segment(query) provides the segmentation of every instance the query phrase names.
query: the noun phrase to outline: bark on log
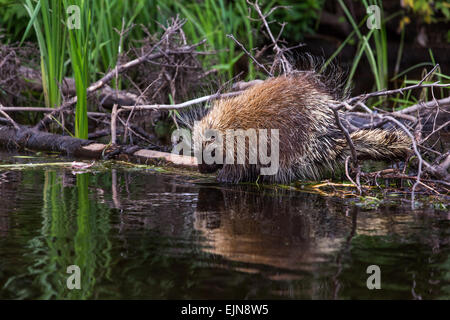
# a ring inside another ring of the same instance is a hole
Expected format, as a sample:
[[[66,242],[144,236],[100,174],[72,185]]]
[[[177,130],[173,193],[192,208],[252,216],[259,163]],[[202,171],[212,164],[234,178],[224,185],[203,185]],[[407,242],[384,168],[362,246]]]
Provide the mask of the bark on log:
[[[8,126],[0,126],[0,146],[7,149],[27,149],[43,151],[51,151],[60,152],[69,155],[76,155],[76,152],[82,148],[82,147],[92,143],[91,141],[73,138],[69,136],[64,136],[38,131],[24,126],[20,126],[20,130],[16,130],[14,127]]]

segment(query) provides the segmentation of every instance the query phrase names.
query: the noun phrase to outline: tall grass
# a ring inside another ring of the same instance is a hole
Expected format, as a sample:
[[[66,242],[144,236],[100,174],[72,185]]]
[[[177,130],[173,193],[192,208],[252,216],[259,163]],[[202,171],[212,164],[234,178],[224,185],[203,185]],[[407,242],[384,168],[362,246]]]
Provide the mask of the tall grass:
[[[260,22],[249,19],[249,7],[246,0],[199,0],[193,1],[177,0],[96,0],[89,4],[96,13],[92,27],[94,40],[91,55],[91,76],[105,72],[117,62],[117,52],[119,36],[116,30],[122,28],[122,18],[126,23],[126,27],[136,24],[129,34],[129,39],[143,39],[146,35],[141,26],[145,26],[152,33],[160,31],[159,24],[164,24],[167,19],[177,15],[188,20],[184,28],[188,41],[196,41],[206,38],[209,49],[219,52],[213,56],[205,56],[201,58],[204,66],[210,68],[213,62],[220,74],[230,77],[233,73],[233,69],[236,63],[242,55],[242,50],[237,50],[233,41],[225,36],[231,33],[250,50],[257,46],[257,40],[263,40],[263,35],[259,31]],[[276,6],[289,6],[289,10],[283,9],[275,10],[270,19],[282,22],[286,21],[285,32],[289,39],[296,42],[301,40],[302,36],[312,32],[314,23],[318,17],[318,13],[325,0],[306,0],[302,1],[290,0],[265,0],[259,2],[264,13]],[[7,3],[6,17],[21,17],[20,5],[15,5],[13,0],[0,0],[0,5]],[[7,20],[6,31],[12,34],[21,34],[24,27],[22,21],[13,25]],[[248,79],[256,76],[253,63],[247,59]],[[40,0],[20,0],[16,2],[38,3]],[[276,34],[280,27],[276,22],[271,25]],[[257,18],[256,14],[251,10],[250,17]],[[130,41],[131,46],[137,43]]]
[[[356,35],[359,41],[355,56],[351,67],[346,85],[346,92],[350,87],[357,69],[363,56],[367,58],[374,81],[376,90],[380,91],[389,87],[388,45],[385,25],[390,20],[401,14],[401,11],[396,12],[389,16],[384,18],[382,4],[382,0],[361,0],[366,9],[371,5],[377,5],[381,10],[381,24],[379,29],[373,29],[369,30],[364,34],[363,32],[368,16],[365,16],[364,19],[357,24],[355,20],[351,15],[343,0],[338,1],[353,29],[353,30],[345,40],[325,63],[321,71],[331,62]],[[415,69],[427,66],[433,67],[436,63],[430,49],[431,62],[427,62],[419,63],[400,72],[399,69],[404,43],[404,29],[402,32],[399,52],[397,54],[396,64],[394,70],[394,75],[389,81],[394,81],[404,76],[404,78],[400,85],[401,87],[421,82],[421,80],[411,80],[407,78],[406,74]],[[409,92],[404,95],[389,98],[389,101],[393,102],[393,108],[397,110],[410,106],[410,105],[418,103],[418,99]],[[449,77],[441,73],[439,68],[434,74],[440,82],[450,79]],[[379,98],[377,102],[373,101],[372,108],[386,101],[386,98]],[[427,99],[427,88],[423,88],[421,99]],[[441,98],[445,96],[443,87],[440,91]],[[400,109],[397,109],[397,105],[401,105]],[[424,70],[424,75],[426,74],[426,70]],[[422,83],[428,83],[427,81]]]
[[[45,102],[47,106],[56,107],[60,105],[62,100],[60,87],[64,76],[73,76],[76,84],[77,101],[74,126],[75,136],[81,138],[88,138],[87,107],[87,86],[117,65],[120,52],[125,52],[140,45],[140,40],[161,31],[161,25],[176,15],[187,20],[183,29],[188,43],[199,42],[206,38],[208,47],[198,50],[211,50],[215,54],[198,56],[206,69],[217,68],[219,75],[229,79],[235,75],[236,64],[244,54],[226,34],[232,34],[251,51],[258,44],[256,40],[264,38],[258,33],[260,22],[249,19],[248,15],[257,19],[256,13],[250,12],[246,0],[200,0],[191,2],[179,0],[137,0],[133,1],[113,0],[61,0],[20,0],[24,7],[13,7],[22,8],[30,18],[23,33],[22,42],[30,39],[33,31],[39,45]],[[311,0],[298,4],[291,0],[268,0],[261,3],[262,11],[267,12],[276,5],[293,4],[293,10],[302,16],[312,17],[310,8],[315,2]],[[66,26],[68,15],[66,11],[71,4],[80,6],[81,21],[80,29],[70,29]],[[258,76],[252,61],[242,59],[247,65],[247,78],[252,79]],[[119,32],[122,28],[128,31],[126,40],[122,42]],[[114,87],[128,86],[127,80],[118,81]],[[24,27],[17,25],[13,30],[10,24],[8,31],[17,31]],[[304,33],[303,27],[296,26],[295,30],[300,34]],[[288,15],[292,13],[282,9],[275,13],[284,12]],[[1,3],[9,0],[0,0]]]
[[[233,34],[238,37],[242,38],[249,48],[253,48],[254,41],[250,24],[247,18],[247,5],[245,0],[239,0],[232,3],[224,0],[205,0],[200,4],[193,2],[174,1],[175,6],[188,20],[185,29],[186,32],[195,43],[206,37],[208,43],[213,49],[218,51],[215,56],[210,59],[217,58],[219,62],[213,68],[225,71],[229,77],[233,77],[233,66],[242,55],[242,53],[235,53],[235,43],[226,37],[227,34]],[[253,78],[254,69],[250,63],[249,72]]]
[[[193,43],[198,42],[206,38],[208,49],[217,53],[202,57],[203,65],[207,68],[214,68],[227,77],[233,76],[233,67],[242,55],[241,50],[236,50],[234,42],[225,35],[232,33],[249,48],[253,48],[256,44],[255,35],[253,31],[255,25],[247,18],[248,12],[248,7],[245,0],[230,1],[222,0],[205,0],[192,2],[176,0],[146,0],[124,1],[112,0],[108,1],[98,0],[92,4],[97,14],[94,21],[96,33],[95,46],[92,51],[92,62],[97,68],[97,72],[104,72],[113,67],[117,62],[120,36],[117,31],[121,30],[123,21],[125,21],[125,30],[135,25],[128,35],[129,39],[142,39],[147,36],[145,29],[154,34],[161,31],[160,24],[164,25],[167,20],[177,14],[182,18],[186,18],[186,23],[183,29],[188,41]],[[248,66],[248,78],[255,78],[255,68],[249,61]],[[137,44],[137,42],[129,41],[122,47],[124,51]]]
[[[89,85],[89,68],[90,44],[89,37],[90,37],[92,13],[89,0],[64,0],[64,8],[67,13],[76,15],[78,11],[70,12],[70,8],[73,4],[78,8],[79,18],[79,29],[67,25],[69,36],[69,50],[76,87],[77,101],[75,115],[75,137],[83,139],[88,139],[87,94],[87,89]],[[67,23],[69,23],[69,18],[66,19]]]
[[[59,85],[62,81],[64,74],[64,63],[66,44],[66,30],[61,23],[64,16],[62,1],[44,0],[39,0],[37,3],[30,0],[25,0],[24,6],[30,17],[30,20],[22,39],[22,43],[31,29],[34,28],[39,47],[41,59],[40,60],[41,64],[42,80],[44,91],[45,102],[48,107],[56,107],[60,105],[61,101],[61,95]]]
[[[177,15],[187,20],[184,29],[188,42],[197,42],[207,38],[207,48],[216,54],[202,56],[201,60],[205,68],[216,68],[219,73],[227,78],[234,76],[236,63],[243,55],[232,40],[225,36],[231,33],[250,50],[258,45],[257,40],[263,40],[261,34],[257,32],[260,22],[248,19],[249,7],[246,0],[205,0],[193,1],[171,0],[136,0],[132,1],[114,0],[96,0],[90,2],[90,8],[97,14],[92,18],[91,35],[91,51],[89,57],[91,80],[97,79],[99,75],[111,69],[117,62],[120,36],[116,30],[121,30],[123,20],[127,29],[134,25],[123,47],[124,52],[140,44],[135,40],[140,40],[147,36],[146,32],[141,26],[146,27],[151,34],[161,31],[160,24],[164,24],[166,20]],[[276,19],[283,21],[295,19],[286,28],[292,31],[289,37],[301,35],[310,30],[309,26],[317,15],[316,11],[320,8],[318,4],[311,0],[300,3],[290,0],[269,0],[261,2],[261,6],[264,12],[277,5],[291,5],[291,10],[281,9],[275,11]],[[30,17],[30,23],[35,26],[37,39],[40,43],[44,43],[49,39],[59,34],[44,29],[44,25],[40,16],[45,15],[57,22],[62,20],[62,12],[51,8],[57,5],[61,7],[60,1],[40,0],[20,0],[25,3]],[[256,77],[255,67],[251,61],[242,59],[247,65],[239,65],[245,68],[249,79]],[[66,57],[62,50],[64,41],[60,40],[59,55],[52,55],[62,60]],[[47,57],[46,49],[41,46],[41,56]],[[30,24],[28,24],[23,40],[28,37]],[[256,18],[256,13],[250,12],[251,18]],[[62,80],[50,74],[50,79]],[[278,24],[273,24],[274,29],[279,28]],[[54,94],[58,90],[51,90]],[[17,29],[22,28],[18,24]],[[8,28],[10,32],[15,30]]]
[[[150,8],[146,7],[145,1],[139,0],[135,1],[97,0],[92,2],[93,11],[96,12],[95,19],[93,21],[95,31],[95,36],[93,37],[92,64],[98,67],[97,71],[104,72],[114,67],[117,62],[118,55],[120,50],[123,46],[120,42],[120,32],[123,26],[125,30],[130,28],[138,16],[144,16],[147,18],[139,20],[139,24],[145,25],[150,23],[153,24],[153,16],[148,14]],[[141,28],[135,27],[132,31],[132,38],[141,39],[144,35]]]
[[[106,72],[116,65],[119,49],[126,51],[139,43],[133,40],[140,40],[147,36],[145,29],[154,34],[161,31],[160,25],[164,25],[167,20],[177,14],[187,20],[183,29],[189,42],[198,42],[206,38],[209,50],[218,52],[213,55],[202,56],[203,65],[207,68],[214,68],[227,77],[233,76],[233,68],[235,64],[242,55],[241,51],[235,49],[235,43],[226,37],[230,32],[252,49],[256,44],[255,35],[252,31],[252,22],[247,18],[248,8],[245,0],[238,0],[234,2],[223,0],[207,0],[192,2],[176,0],[137,0],[133,1],[105,0],[96,0],[91,3],[92,9],[96,14],[92,22],[92,30],[96,30],[92,35],[92,48],[90,58],[92,79],[100,73]],[[119,32],[123,26],[126,30],[135,25],[128,33],[128,40],[121,46]],[[255,77],[255,68],[250,62],[248,68],[249,79]]]
[[[375,84],[377,90],[382,90],[388,88],[388,63],[387,40],[385,23],[387,19],[384,19],[382,4],[380,0],[361,0],[366,9],[371,5],[377,5],[380,9],[380,13],[381,17],[380,22],[380,28],[368,30],[367,34],[363,34],[361,30],[361,23],[358,25],[345,4],[343,0],[338,0],[339,3],[359,40],[358,49],[353,62],[353,66],[346,85],[346,90],[348,90],[350,86],[357,67],[363,54],[365,55],[368,61]],[[374,40],[371,42],[372,35]],[[367,16],[364,19],[366,22]],[[353,32],[351,36],[353,37]]]

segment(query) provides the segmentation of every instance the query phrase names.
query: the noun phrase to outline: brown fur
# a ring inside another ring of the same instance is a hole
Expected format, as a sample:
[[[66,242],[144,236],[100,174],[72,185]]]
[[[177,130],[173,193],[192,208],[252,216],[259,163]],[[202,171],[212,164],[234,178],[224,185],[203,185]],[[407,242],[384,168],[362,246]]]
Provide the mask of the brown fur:
[[[248,89],[238,96],[217,101],[210,112],[194,127],[193,138],[203,140],[205,129],[216,129],[224,135],[227,129],[279,129],[279,172],[273,176],[259,176],[260,164],[252,165],[224,164],[218,175],[219,181],[232,182],[262,180],[270,182],[288,182],[294,179],[318,179],[327,171],[332,171],[344,161],[349,152],[346,142],[335,122],[333,114],[328,105],[338,101],[329,94],[325,85],[321,82],[316,74],[308,72],[294,75],[271,78]],[[361,159],[390,160],[404,158],[410,149],[409,137],[398,131],[374,130],[355,131],[351,136]],[[219,167],[200,165],[200,171],[212,171]]]

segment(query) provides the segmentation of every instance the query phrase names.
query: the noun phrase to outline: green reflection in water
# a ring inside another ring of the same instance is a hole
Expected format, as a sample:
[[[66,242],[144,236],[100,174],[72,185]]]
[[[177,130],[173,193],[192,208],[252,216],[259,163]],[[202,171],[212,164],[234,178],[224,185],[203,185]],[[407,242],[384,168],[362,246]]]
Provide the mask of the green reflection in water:
[[[77,217],[77,232],[74,240],[75,254],[75,265],[79,266],[81,270],[81,290],[71,290],[69,296],[71,298],[85,298],[90,296],[95,282],[94,272],[96,267],[96,258],[95,253],[96,243],[94,235],[97,226],[96,219],[96,213],[94,210],[90,210],[91,206],[88,197],[88,190],[89,178],[88,174],[77,175],[77,183],[76,181],[78,198]]]
[[[45,177],[43,188],[42,226],[39,235],[28,241],[28,246],[31,250],[30,257],[33,261],[28,269],[28,274],[12,278],[6,285],[13,292],[16,281],[20,287],[21,278],[33,278],[28,290],[24,289],[17,291],[17,298],[30,298],[30,292],[40,292],[39,296],[32,298],[47,299],[85,299],[91,297],[96,281],[96,273],[102,277],[109,278],[111,259],[110,252],[111,244],[107,237],[110,227],[108,215],[109,209],[105,206],[89,199],[89,174],[80,174],[76,176],[76,187],[63,187],[64,175],[51,171],[44,173]],[[69,265],[78,265],[81,270],[81,289],[68,290],[67,285],[67,280],[70,275],[66,271]]]

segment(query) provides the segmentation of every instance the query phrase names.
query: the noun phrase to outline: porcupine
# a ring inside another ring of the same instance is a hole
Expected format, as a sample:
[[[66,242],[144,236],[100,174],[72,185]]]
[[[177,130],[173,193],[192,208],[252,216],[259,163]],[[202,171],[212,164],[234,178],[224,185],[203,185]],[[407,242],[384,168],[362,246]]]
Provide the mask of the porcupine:
[[[290,75],[284,75],[270,78],[247,89],[240,95],[215,101],[207,114],[193,126],[193,140],[198,142],[203,149],[215,139],[205,139],[205,131],[212,129],[225,136],[227,130],[269,129],[279,129],[279,170],[273,175],[260,175],[261,163],[252,164],[247,161],[243,164],[210,164],[202,163],[198,165],[200,172],[214,172],[219,170],[218,180],[222,182],[264,181],[268,182],[287,183],[295,179],[321,179],[326,174],[334,171],[342,165],[351,152],[346,139],[336,123],[330,104],[337,104],[340,100],[316,72],[297,72]],[[350,134],[359,160],[373,160],[392,161],[405,159],[411,150],[411,142],[408,136],[399,129],[366,129],[354,131]],[[226,155],[225,144],[223,154]],[[247,142],[246,149],[251,145]]]

